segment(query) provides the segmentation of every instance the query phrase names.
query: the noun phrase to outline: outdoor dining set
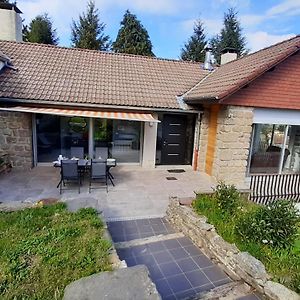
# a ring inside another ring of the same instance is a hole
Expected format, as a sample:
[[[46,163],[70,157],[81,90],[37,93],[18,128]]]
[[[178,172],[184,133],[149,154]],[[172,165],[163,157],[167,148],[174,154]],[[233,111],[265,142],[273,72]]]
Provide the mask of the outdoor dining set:
[[[107,157],[109,156],[108,147],[96,147],[95,152],[94,158],[90,159],[84,158],[84,147],[71,147],[70,151],[71,155],[71,158],[63,157],[61,154],[58,158],[58,160],[53,162],[54,167],[60,168],[60,180],[57,186],[60,190],[60,194],[61,194],[67,182],[72,182],[78,184],[78,193],[80,193],[80,187],[85,175],[87,174],[89,178],[89,194],[92,189],[100,188],[104,187],[108,193],[108,179],[114,187],[114,183],[113,180],[114,178],[110,171],[111,168],[116,166],[116,159]],[[101,186],[98,184],[101,183]]]

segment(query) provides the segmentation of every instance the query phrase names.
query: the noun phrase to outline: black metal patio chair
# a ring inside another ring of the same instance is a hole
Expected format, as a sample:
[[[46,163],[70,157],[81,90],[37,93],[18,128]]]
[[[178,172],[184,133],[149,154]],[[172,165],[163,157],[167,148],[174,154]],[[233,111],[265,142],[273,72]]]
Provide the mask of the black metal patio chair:
[[[78,183],[78,193],[80,193],[80,189],[81,181],[80,174],[78,168],[78,161],[76,160],[62,160],[61,163],[61,179],[59,184],[60,188],[60,194],[62,193],[63,187],[64,186],[66,185],[66,182],[74,182]]]
[[[83,159],[84,157],[84,148],[82,147],[71,147],[71,158],[75,157],[76,158]]]
[[[92,158],[91,163],[90,174],[89,191],[90,194],[91,190],[92,189],[96,189],[96,187],[92,187],[92,182],[97,180],[105,184],[106,185],[102,186],[106,188],[106,192],[108,192],[108,178],[106,160],[93,160]]]
[[[95,150],[95,159],[98,160],[102,160],[106,161],[108,157],[108,147],[96,147]]]

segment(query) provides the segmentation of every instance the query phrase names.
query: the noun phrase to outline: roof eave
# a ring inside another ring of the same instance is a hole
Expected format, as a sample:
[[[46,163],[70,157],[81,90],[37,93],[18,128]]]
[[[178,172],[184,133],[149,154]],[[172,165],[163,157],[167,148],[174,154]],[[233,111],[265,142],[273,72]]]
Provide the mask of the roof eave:
[[[60,102],[58,101],[37,100],[31,99],[24,99],[14,98],[0,97],[0,101],[11,103],[28,104],[34,104],[50,106],[78,107],[79,108],[97,108],[118,109],[140,111],[174,112],[189,113],[196,113],[199,111],[194,109],[189,109],[185,110],[178,108],[151,107],[135,106],[113,105],[103,104],[81,103]]]

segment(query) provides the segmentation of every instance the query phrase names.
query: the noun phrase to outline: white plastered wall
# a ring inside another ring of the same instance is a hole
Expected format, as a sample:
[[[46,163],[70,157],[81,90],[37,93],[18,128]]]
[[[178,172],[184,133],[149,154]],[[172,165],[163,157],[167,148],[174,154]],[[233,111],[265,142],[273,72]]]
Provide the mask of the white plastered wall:
[[[157,131],[157,127],[158,123],[154,122],[156,123],[145,122],[144,127],[144,135],[143,148],[142,167],[145,168],[155,168],[156,154],[156,149]],[[157,119],[157,114],[153,116]]]

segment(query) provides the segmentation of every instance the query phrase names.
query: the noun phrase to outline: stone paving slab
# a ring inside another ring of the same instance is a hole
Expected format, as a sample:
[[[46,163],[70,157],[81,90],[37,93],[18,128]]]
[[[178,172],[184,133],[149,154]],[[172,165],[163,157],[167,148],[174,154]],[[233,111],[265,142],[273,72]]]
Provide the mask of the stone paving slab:
[[[144,169],[138,166],[118,166],[111,170],[114,177],[115,187],[109,184],[108,193],[102,189],[94,190],[88,194],[88,178],[86,177],[81,188],[81,192],[79,195],[77,188],[64,191],[60,196],[59,191],[56,187],[60,177],[60,172],[58,168],[40,166],[28,171],[22,172],[18,172],[13,169],[9,174],[0,174],[0,202],[23,201],[36,202],[43,198],[57,198],[67,203],[69,209],[73,211],[85,207],[92,207],[102,214],[106,220],[119,220],[155,217],[160,217],[164,216],[168,205],[170,196],[187,197],[194,197],[194,190],[207,190],[214,186],[214,182],[204,173],[192,171],[191,168],[185,167],[186,172],[177,174],[172,174],[178,179],[175,181],[169,181],[165,178],[171,174],[165,169],[160,168],[152,169]]]

